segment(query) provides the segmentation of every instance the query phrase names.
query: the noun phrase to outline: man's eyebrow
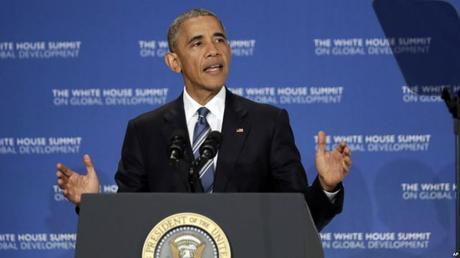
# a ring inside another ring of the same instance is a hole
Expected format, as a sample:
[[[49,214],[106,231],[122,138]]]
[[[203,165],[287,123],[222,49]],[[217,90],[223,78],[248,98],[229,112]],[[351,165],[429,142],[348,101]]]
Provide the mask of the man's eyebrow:
[[[227,39],[226,35],[225,34],[220,32],[217,32],[213,34],[215,37],[221,37],[225,39]]]
[[[189,44],[197,40],[199,40],[203,39],[204,36],[202,35],[199,35],[192,37],[188,42],[187,44]],[[220,32],[217,32],[212,35],[215,37],[221,37],[225,39],[227,39],[226,35],[224,33]]]
[[[202,35],[199,35],[192,37],[188,42],[187,44],[189,44],[193,42],[194,41],[202,39],[204,37]]]

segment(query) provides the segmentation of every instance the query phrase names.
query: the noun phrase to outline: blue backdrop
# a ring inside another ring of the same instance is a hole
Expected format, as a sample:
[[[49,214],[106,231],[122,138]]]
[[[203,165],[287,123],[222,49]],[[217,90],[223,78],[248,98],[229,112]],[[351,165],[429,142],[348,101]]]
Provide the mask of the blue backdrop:
[[[440,42],[434,32],[444,35],[460,30],[456,24],[436,27],[410,8],[407,13],[392,9],[380,9],[370,0],[341,1],[337,0],[285,1],[163,1],[141,0],[59,1],[55,0],[31,1],[2,0],[0,4],[0,208],[0,257],[73,257],[78,219],[71,204],[64,199],[55,182],[56,162],[62,162],[79,171],[84,171],[82,155],[87,152],[91,155],[102,183],[102,192],[116,192],[114,177],[127,121],[141,113],[151,110],[175,98],[183,89],[181,77],[169,71],[161,58],[167,49],[165,38],[168,25],[177,15],[192,7],[202,7],[215,11],[224,21],[233,51],[233,59],[228,86],[234,92],[260,102],[268,103],[287,109],[308,176],[312,180],[316,173],[314,168],[315,136],[318,130],[326,130],[330,147],[341,141],[348,142],[353,151],[353,168],[345,181],[346,193],[344,211],[320,233],[327,257],[427,257],[431,258],[450,257],[454,248],[454,145],[451,118],[438,95],[439,89],[445,85],[455,88],[457,82],[444,77],[429,81],[407,80],[413,76],[430,74],[429,65],[435,64],[440,72],[450,68],[459,45],[454,36]],[[458,19],[455,9],[460,6],[460,2],[452,0],[441,3],[454,10],[453,14],[443,9],[429,9],[435,17]],[[435,63],[429,57],[437,56],[436,47],[447,53]],[[417,33],[407,33],[403,24],[418,28]]]

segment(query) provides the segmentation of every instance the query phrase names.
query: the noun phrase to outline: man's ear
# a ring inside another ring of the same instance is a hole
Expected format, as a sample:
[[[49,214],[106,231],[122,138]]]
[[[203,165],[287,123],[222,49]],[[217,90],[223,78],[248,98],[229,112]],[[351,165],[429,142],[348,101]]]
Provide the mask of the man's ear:
[[[169,52],[164,55],[164,59],[166,64],[173,72],[180,73],[182,70],[180,61],[176,53],[170,52]]]

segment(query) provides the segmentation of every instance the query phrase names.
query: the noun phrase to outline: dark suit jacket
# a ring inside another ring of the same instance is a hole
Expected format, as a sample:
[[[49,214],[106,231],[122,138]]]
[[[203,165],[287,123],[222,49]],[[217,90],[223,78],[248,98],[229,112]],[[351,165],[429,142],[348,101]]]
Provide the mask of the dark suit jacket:
[[[304,194],[318,230],[322,229],[335,215],[341,211],[343,200],[343,188],[339,193],[334,204],[327,198],[317,180],[309,187],[304,169],[300,161],[300,156],[295,144],[287,113],[284,109],[257,103],[233,94],[227,90],[226,97],[226,104],[222,128],[223,140],[219,151],[215,175],[214,192],[300,192]],[[170,164],[168,158],[168,149],[172,132],[178,129],[182,129],[187,132],[182,96],[179,98],[153,111],[143,114],[129,122],[122,150],[122,155],[115,178],[120,192],[189,192],[188,174],[186,170],[182,172]],[[193,156],[187,134],[187,143],[185,159],[190,162]]]

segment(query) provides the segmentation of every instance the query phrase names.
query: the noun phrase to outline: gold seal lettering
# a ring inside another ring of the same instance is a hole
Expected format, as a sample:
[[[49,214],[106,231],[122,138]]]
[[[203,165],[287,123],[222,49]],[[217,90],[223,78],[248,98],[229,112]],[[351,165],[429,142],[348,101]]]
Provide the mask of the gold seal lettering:
[[[203,235],[203,239],[211,237],[214,242],[216,250],[219,258],[231,258],[231,251],[229,242],[223,230],[214,221],[207,217],[196,213],[177,213],[179,214],[174,214],[165,218],[153,227],[147,236],[143,246],[142,254],[142,258],[154,258],[161,242],[164,242],[163,238],[167,235],[172,234],[173,239],[183,239],[179,241],[187,243],[183,241],[193,241],[187,236],[182,238],[180,234],[176,232],[177,236],[174,235],[175,230],[181,232],[179,228],[187,228],[192,227],[202,230],[202,234],[207,233],[209,236]],[[168,253],[176,257],[178,249],[174,243],[170,242],[169,243],[161,245],[161,248],[167,248],[169,249]],[[199,258],[203,254],[205,246],[203,241],[203,243],[196,246],[197,250],[193,251]],[[188,247],[192,248],[187,252],[191,252],[194,247]]]

